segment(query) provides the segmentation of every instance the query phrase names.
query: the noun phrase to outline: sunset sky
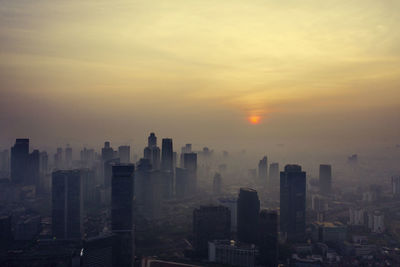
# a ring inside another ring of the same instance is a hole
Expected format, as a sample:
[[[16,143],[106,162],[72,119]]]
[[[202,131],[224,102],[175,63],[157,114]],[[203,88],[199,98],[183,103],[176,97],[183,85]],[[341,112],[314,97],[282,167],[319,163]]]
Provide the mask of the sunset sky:
[[[0,145],[8,146],[16,137],[29,137],[37,144],[63,145],[67,143],[96,145],[106,139],[121,143],[142,144],[150,131],[156,131],[159,137],[167,136],[175,138],[181,143],[190,142],[224,148],[234,145],[253,146],[260,143],[314,143],[368,145],[400,143],[400,0],[344,0],[332,1],[310,0],[217,0],[166,0],[162,1],[82,0],[61,1],[49,0],[0,0]]]

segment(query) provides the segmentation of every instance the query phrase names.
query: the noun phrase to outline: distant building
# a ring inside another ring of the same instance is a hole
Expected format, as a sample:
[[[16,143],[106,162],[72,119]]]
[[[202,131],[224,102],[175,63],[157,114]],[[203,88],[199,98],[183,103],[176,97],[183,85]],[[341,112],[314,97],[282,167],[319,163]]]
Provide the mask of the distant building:
[[[349,210],[349,225],[356,226],[363,226],[365,223],[365,210],[359,207],[350,207]]]
[[[101,155],[103,162],[105,162],[113,159],[114,157],[114,151],[112,147],[111,148],[110,143],[111,142],[107,141],[104,143],[104,147],[102,148]]]
[[[197,154],[195,153],[185,153],[184,156],[184,168],[188,171],[189,179],[189,193],[191,194],[195,194],[197,189]]]
[[[377,211],[369,212],[368,215],[368,226],[370,230],[374,233],[383,233],[385,230],[384,220],[384,216],[382,212],[375,210]]]
[[[157,147],[157,138],[154,133],[150,133],[150,135],[148,138],[148,145],[144,150],[144,158],[149,160],[151,164],[153,169],[157,170],[160,169],[160,161],[161,163],[160,154],[160,149],[161,148]]]
[[[257,192],[256,190],[248,188],[240,188],[240,190],[237,204],[238,210],[237,224],[238,226],[237,236],[239,241],[251,244],[256,244],[258,240],[258,223],[260,207],[260,203]]]
[[[24,183],[26,180],[28,175],[27,170],[28,161],[29,153],[29,139],[16,139],[14,146],[11,149],[11,180],[15,183]]]
[[[59,147],[59,149],[58,147],[54,156],[54,168],[55,170],[59,170],[64,168],[64,165],[62,151],[63,151],[61,147]]]
[[[81,174],[79,170],[71,170],[67,171],[55,171],[52,175],[52,232],[54,237],[58,239],[81,239],[83,232],[83,226],[82,222],[83,218],[82,183]]]
[[[118,154],[120,159],[120,163],[126,164],[130,163],[130,146],[126,146],[128,145],[124,146],[119,146],[118,149]]]
[[[208,243],[208,260],[215,263],[220,264],[231,266],[252,267],[256,266],[256,256],[258,252],[255,245],[242,244],[238,242],[231,240],[215,240]]]
[[[341,223],[339,222],[314,222],[312,225],[312,231],[313,241],[316,242],[323,242],[340,243],[346,241],[347,235],[347,227]]]
[[[268,173],[268,160],[266,156],[265,156],[259,161],[258,168],[258,176],[261,182],[262,181],[264,182],[262,183],[267,183]]]
[[[231,213],[231,232],[237,232],[237,199],[235,198],[219,198],[218,200],[219,204],[223,206],[228,207]]]
[[[180,161],[180,167],[183,168],[184,168],[184,154],[187,153],[192,153],[192,144],[187,144],[181,148]]]
[[[216,195],[221,194],[222,190],[222,178],[220,174],[218,173],[217,172],[214,176],[213,181],[213,193]]]
[[[117,258],[118,260],[116,266],[128,266],[132,267],[134,262],[134,253],[135,249],[134,244],[134,216],[133,212],[134,190],[134,164],[120,164],[112,167],[112,194],[111,225],[112,232],[118,236],[121,246]]]
[[[305,221],[306,199],[306,173],[302,171],[301,166],[297,165],[286,165],[284,171],[280,173],[280,230],[286,237],[288,241],[295,242],[300,242],[304,241],[305,235]]]
[[[400,176],[393,176],[392,178],[391,176],[391,181],[392,191],[393,197],[398,198],[400,198]]]
[[[198,255],[205,256],[207,255],[208,241],[219,239],[230,239],[231,218],[230,211],[227,207],[221,206],[201,206],[201,207],[193,211],[193,224],[194,242],[194,246]]]
[[[321,164],[319,168],[319,181],[320,193],[326,195],[331,193],[332,185],[332,172],[331,165]]]
[[[65,165],[67,166],[64,166],[68,169],[72,168],[72,149],[68,144],[65,150]]]
[[[10,166],[10,161],[9,150],[3,150],[1,151],[0,152],[0,179],[2,175],[4,177],[6,178],[9,178]]]
[[[162,138],[162,159],[161,157],[162,163],[162,170],[169,171],[171,171],[173,174],[173,144],[172,139],[168,138],[164,138],[163,140]]]
[[[279,186],[279,181],[280,177],[279,170],[279,163],[271,163],[269,167],[269,185],[273,187]]]
[[[175,181],[175,194],[177,198],[184,198],[190,196],[190,183],[189,178],[190,180],[190,175],[188,170],[183,168],[176,168],[175,173],[176,176]]]
[[[259,239],[257,243],[259,247],[259,255],[260,263],[264,266],[278,266],[278,215],[277,211],[263,210],[260,213],[259,220],[258,235]]]

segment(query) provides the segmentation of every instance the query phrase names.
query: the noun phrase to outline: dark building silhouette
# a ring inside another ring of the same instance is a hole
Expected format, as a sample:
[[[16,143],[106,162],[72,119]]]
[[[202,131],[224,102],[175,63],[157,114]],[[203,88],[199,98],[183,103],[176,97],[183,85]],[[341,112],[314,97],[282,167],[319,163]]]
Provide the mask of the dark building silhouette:
[[[187,144],[181,148],[180,161],[180,168],[184,168],[184,154],[187,153],[192,153],[192,144]]]
[[[175,194],[177,198],[184,198],[189,196],[189,188],[190,180],[189,182],[190,177],[189,172],[187,169],[181,168],[176,168],[175,175],[176,176],[175,181]]]
[[[206,256],[208,247],[208,241],[230,239],[231,217],[230,211],[227,207],[221,206],[202,206],[199,208],[194,210],[193,215],[194,246],[196,251],[199,256]]]
[[[160,149],[161,148],[157,147],[157,138],[154,133],[150,133],[150,135],[148,138],[148,145],[144,150],[144,158],[150,160],[150,164],[151,163],[153,169],[158,170],[160,167]]]
[[[163,138],[165,139],[162,139],[162,170],[165,170],[173,172],[173,144],[172,139],[167,138]]]
[[[68,169],[72,168],[72,149],[68,144],[65,150],[65,165],[67,166],[64,166]]]
[[[261,210],[259,218],[259,226],[258,235],[259,239],[258,243],[259,251],[259,261],[262,266],[278,266],[278,215],[277,211]]]
[[[9,150],[4,150],[0,151],[0,178],[3,177],[9,178],[10,166],[10,161]]]
[[[42,151],[41,153],[40,151],[40,173],[43,174],[47,174],[49,169],[48,164],[48,155],[46,151]]]
[[[259,161],[258,168],[258,176],[260,180],[263,184],[266,183],[267,183],[268,173],[268,160],[266,156],[265,156]]]
[[[118,258],[114,257],[118,254],[119,247],[119,243],[116,235],[112,234],[108,234],[106,235],[102,235],[90,238],[84,240],[82,245],[83,247],[81,261],[81,266],[86,267],[95,267],[99,266],[104,267],[111,267],[116,266]]]
[[[119,146],[118,149],[118,153],[120,160],[121,163],[126,164],[130,163],[130,146]]]
[[[52,172],[52,230],[53,236],[57,239],[80,239],[83,232],[82,216],[83,218],[82,183],[81,174],[79,170],[60,171]]]
[[[4,216],[0,216],[0,254],[2,249],[9,249],[13,241],[12,224],[12,216],[10,215],[2,215]]]
[[[57,148],[56,153],[54,156],[54,168],[57,170],[59,170],[63,168],[63,163],[62,148],[58,147],[60,148]]]
[[[40,153],[38,150],[34,150],[28,157],[28,163],[26,167],[28,172],[26,176],[26,184],[30,185],[34,185],[37,187],[39,186],[40,176]]]
[[[29,153],[29,139],[16,139],[14,146],[11,149],[11,180],[15,183],[24,183],[27,178],[28,173],[27,172],[27,168]]]
[[[157,138],[153,132],[151,133],[150,134],[148,138],[148,147],[153,148],[153,147],[157,147]]]
[[[119,254],[117,257],[118,261],[115,266],[133,266],[134,260],[134,216],[133,212],[134,190],[134,164],[120,164],[112,167],[112,199],[111,224],[112,232],[117,235],[120,241],[120,249]]]
[[[320,191],[321,193],[326,195],[331,193],[332,178],[332,174],[331,165],[329,165],[321,164],[319,170],[319,183]]]
[[[279,164],[280,163],[271,163],[269,167],[269,185],[273,187],[279,186],[280,182]]]
[[[188,175],[189,179],[188,180],[188,184],[189,194],[195,194],[197,190],[197,154],[195,153],[185,153],[184,156],[184,168],[188,171]]]
[[[107,141],[104,143],[104,147],[102,148],[102,152],[101,154],[103,162],[110,160],[114,158],[114,151],[112,147],[111,148],[110,143],[111,142]]]
[[[219,195],[217,194],[221,194],[222,190],[222,178],[220,174],[218,173],[217,172],[214,176],[213,181],[213,193]]]
[[[280,173],[280,230],[286,237],[289,242],[300,242],[304,241],[305,235],[305,221],[306,199],[306,173],[302,171],[301,166],[297,165],[286,165],[284,171]]]
[[[241,188],[239,194],[237,205],[237,234],[239,241],[247,243],[256,244],[258,240],[258,223],[260,207],[260,203],[257,192],[256,190],[248,188]]]

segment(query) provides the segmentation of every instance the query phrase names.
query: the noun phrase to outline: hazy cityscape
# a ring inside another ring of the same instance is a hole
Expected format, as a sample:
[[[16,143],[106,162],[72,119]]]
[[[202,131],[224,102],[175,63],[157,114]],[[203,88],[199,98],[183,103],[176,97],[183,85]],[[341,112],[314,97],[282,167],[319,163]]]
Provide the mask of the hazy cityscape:
[[[0,267],[189,267],[193,266],[276,267],[345,267],[350,266],[383,267],[400,266],[400,1],[396,0],[118,0],[0,0]]]

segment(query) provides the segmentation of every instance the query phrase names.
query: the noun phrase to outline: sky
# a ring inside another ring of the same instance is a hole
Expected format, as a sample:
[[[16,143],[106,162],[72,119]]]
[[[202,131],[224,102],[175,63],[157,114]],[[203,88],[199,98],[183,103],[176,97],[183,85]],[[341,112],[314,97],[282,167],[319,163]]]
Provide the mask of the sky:
[[[230,149],[234,147],[263,149],[276,144],[300,145],[304,147],[340,147],[391,146],[400,143],[400,21],[399,16],[400,0],[342,0],[332,1],[310,0],[240,0],[167,0],[137,1],[73,0],[69,1],[47,0],[0,0],[0,146],[8,147],[18,137],[29,137],[36,146],[74,144],[100,145],[106,139],[120,144],[143,145],[149,132],[154,130],[159,137],[172,137],[179,143],[191,142],[200,147],[206,145],[220,149]]]

